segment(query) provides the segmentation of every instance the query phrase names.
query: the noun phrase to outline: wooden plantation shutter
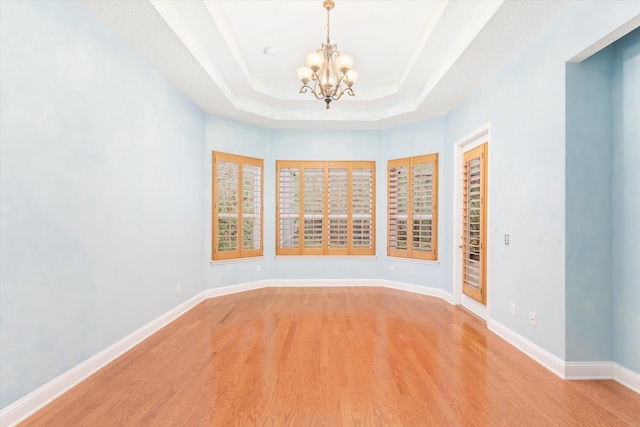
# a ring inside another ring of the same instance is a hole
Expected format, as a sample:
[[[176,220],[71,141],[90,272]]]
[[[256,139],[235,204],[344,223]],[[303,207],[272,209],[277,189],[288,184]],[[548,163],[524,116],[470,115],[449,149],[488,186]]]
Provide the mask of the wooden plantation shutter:
[[[325,189],[325,182],[324,165],[320,162],[309,162],[304,166],[303,173],[303,214],[304,231],[303,246],[306,254],[322,255],[324,247],[324,221]]]
[[[375,253],[374,238],[374,178],[375,162],[321,161],[276,161],[277,189],[276,228],[277,242],[276,255],[367,255]]]
[[[462,231],[463,235],[462,242],[462,287],[463,293],[481,303],[486,305],[486,250],[485,246],[486,238],[486,223],[487,155],[488,146],[486,142],[481,145],[464,153],[463,158],[463,200]]]
[[[299,254],[300,246],[300,199],[301,179],[302,175],[300,166],[300,162],[278,162],[276,180],[277,178],[277,214],[276,231],[278,254],[291,255]]]
[[[242,248],[244,251],[255,250],[260,250],[262,246],[262,173],[262,160],[259,165],[257,159],[244,159],[242,163],[242,186],[243,192],[242,213],[242,240],[243,244]]]
[[[398,160],[391,160],[388,164],[388,254],[391,256],[407,256],[408,242],[408,214],[409,210],[408,206],[409,196],[409,159],[402,159]]]
[[[437,174],[438,153],[422,156],[392,160],[388,161],[388,255],[392,256],[432,260],[437,260]]]
[[[352,228],[352,254],[365,254],[374,253],[374,190],[374,169],[366,163],[353,162],[351,172],[351,204],[352,210],[351,214]]]
[[[437,215],[434,215],[437,193],[434,183],[437,181],[437,177],[434,173],[435,166],[437,163],[437,154],[436,157],[422,157],[413,159],[411,169],[411,200],[412,236],[412,248],[415,258],[430,259],[432,260],[437,259],[437,234],[433,231],[437,229]]]
[[[237,256],[238,250],[238,176],[239,172],[238,167],[238,163],[230,159],[226,159],[225,156],[220,156],[216,159],[216,153],[214,153],[214,178],[213,185],[216,190],[214,193],[213,228],[214,232],[213,245],[214,249],[213,254],[213,259],[218,259],[217,256],[220,253]]]
[[[262,256],[263,226],[263,160],[217,152],[213,151],[212,196],[213,205],[212,214],[212,259],[217,260],[257,256]]]
[[[351,220],[349,216],[349,195],[351,190],[349,184],[349,168],[340,162],[330,162],[328,166],[328,207],[326,211],[328,219],[328,248],[333,254],[340,255],[347,255],[349,247],[349,232]]]

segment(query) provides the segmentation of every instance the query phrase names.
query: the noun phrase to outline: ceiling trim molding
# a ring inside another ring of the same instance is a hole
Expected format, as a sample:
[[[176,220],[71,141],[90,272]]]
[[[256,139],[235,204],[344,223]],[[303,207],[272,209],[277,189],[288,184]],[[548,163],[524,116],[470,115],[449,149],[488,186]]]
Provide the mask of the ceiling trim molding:
[[[141,0],[134,2],[111,0],[81,0],[84,4],[170,80],[204,111],[269,127],[312,125],[337,127],[378,128],[442,116],[476,87],[555,17],[569,1],[565,0],[538,3],[491,0],[470,3],[447,0],[420,7],[409,1],[394,3],[390,1],[381,4],[362,1],[350,2],[347,17],[366,7],[363,20],[353,20],[353,28],[337,28],[345,34],[354,34],[356,46],[363,43],[362,77],[371,76],[355,98],[346,97],[336,108],[327,109],[313,97],[301,97],[295,87],[289,91],[288,69],[305,47],[299,43],[287,43],[288,36],[280,28],[287,28],[294,17],[305,16],[305,22],[296,21],[294,28],[307,40],[314,31],[306,22],[317,17],[303,2],[296,2],[295,11],[286,16],[292,3],[262,0],[258,15],[244,16],[245,10],[251,4],[237,1],[196,0],[188,2],[164,0]],[[286,69],[276,68],[273,59],[262,58],[263,42],[285,43],[283,51]],[[275,23],[264,18],[271,13],[285,17]],[[390,49],[398,49],[390,58],[383,55]],[[379,28],[380,32],[368,34],[368,28]],[[380,16],[380,11],[388,11],[390,16]]]
[[[252,89],[263,94],[277,98],[269,86],[262,84],[255,78],[236,41],[232,34],[231,28],[227,21],[223,18],[223,14],[215,2],[205,0],[204,4],[208,12],[210,17],[215,24],[222,37],[226,43],[231,53]]]
[[[158,0],[148,0],[148,1],[174,32],[182,43],[202,67],[210,78],[212,79],[232,104],[237,105],[237,95],[218,70],[213,64],[205,60],[204,49],[198,45],[197,37],[175,9],[173,2]],[[189,44],[184,42],[189,40]]]
[[[295,91],[285,93],[275,89],[269,84],[255,77],[236,40],[229,24],[223,15],[220,4],[207,0],[203,0],[209,14],[229,48],[231,53],[238,65],[252,90],[278,100],[297,100],[299,94]],[[402,74],[391,83],[378,87],[373,91],[358,94],[358,99],[364,101],[373,101],[399,93],[407,78],[417,61],[428,40],[449,3],[451,0],[442,0],[434,3],[424,28],[416,45],[402,70]],[[493,2],[500,4],[502,0]],[[150,0],[157,2],[159,0]]]
[[[485,7],[472,20],[473,25],[460,32],[456,40],[449,44],[448,54],[445,60],[440,59],[442,65],[438,70],[415,95],[380,110],[374,110],[366,108],[336,111],[315,110],[316,102],[308,110],[294,109],[277,109],[262,101],[238,94],[227,82],[222,74],[208,57],[207,51],[199,41],[198,35],[194,33],[181,16],[172,2],[157,0],[148,0],[182,42],[187,49],[231,103],[237,109],[275,120],[366,121],[377,121],[414,111],[419,108],[426,98],[503,3],[503,0],[496,0],[485,3]],[[436,3],[418,42],[411,54],[402,74],[395,82],[380,88],[374,96],[358,96],[358,101],[372,101],[399,93],[400,89],[414,69],[419,57],[448,7],[461,7],[455,3],[447,1]],[[233,36],[228,24],[215,4],[209,1],[202,1],[229,50],[252,90],[282,101],[299,99],[293,96],[285,97],[275,94],[271,87],[255,79]]]
[[[637,15],[620,27],[611,32],[588,47],[567,61],[570,63],[580,63],[588,58],[629,33],[637,28],[640,28],[640,15]]]

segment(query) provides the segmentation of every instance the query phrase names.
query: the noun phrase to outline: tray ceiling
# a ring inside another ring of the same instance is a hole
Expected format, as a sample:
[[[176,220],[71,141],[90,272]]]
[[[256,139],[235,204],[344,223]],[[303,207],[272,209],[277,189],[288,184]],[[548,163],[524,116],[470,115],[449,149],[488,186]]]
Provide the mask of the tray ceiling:
[[[308,94],[299,94],[300,83],[296,76],[296,69],[304,64],[305,54],[318,48],[326,38],[326,13],[320,0],[279,1],[207,0],[174,1],[166,0],[83,0],[85,6],[169,79],[188,97],[206,112],[270,128],[288,128],[381,129],[440,116],[446,113],[547,25],[567,5],[568,1],[385,1],[337,0],[331,15],[331,42],[337,44],[340,51],[352,55],[360,78],[354,86],[356,97],[344,97],[326,110],[324,102]]]

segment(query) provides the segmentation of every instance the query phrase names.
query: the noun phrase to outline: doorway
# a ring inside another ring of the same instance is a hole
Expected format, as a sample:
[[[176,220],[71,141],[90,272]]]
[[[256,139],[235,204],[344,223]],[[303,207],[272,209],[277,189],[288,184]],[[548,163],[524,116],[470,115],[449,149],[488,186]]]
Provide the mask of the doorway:
[[[489,126],[488,124],[455,143],[455,160],[456,164],[454,210],[455,224],[454,241],[454,294],[456,302],[485,321],[489,319],[488,277],[487,262],[487,237],[489,164],[488,160],[489,148]]]

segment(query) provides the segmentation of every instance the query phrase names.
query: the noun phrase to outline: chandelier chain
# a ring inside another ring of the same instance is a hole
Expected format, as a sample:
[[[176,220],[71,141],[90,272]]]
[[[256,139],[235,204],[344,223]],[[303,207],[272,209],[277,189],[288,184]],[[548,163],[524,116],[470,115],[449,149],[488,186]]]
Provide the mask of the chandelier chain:
[[[327,8],[327,44],[330,44],[330,10],[331,9]]]

